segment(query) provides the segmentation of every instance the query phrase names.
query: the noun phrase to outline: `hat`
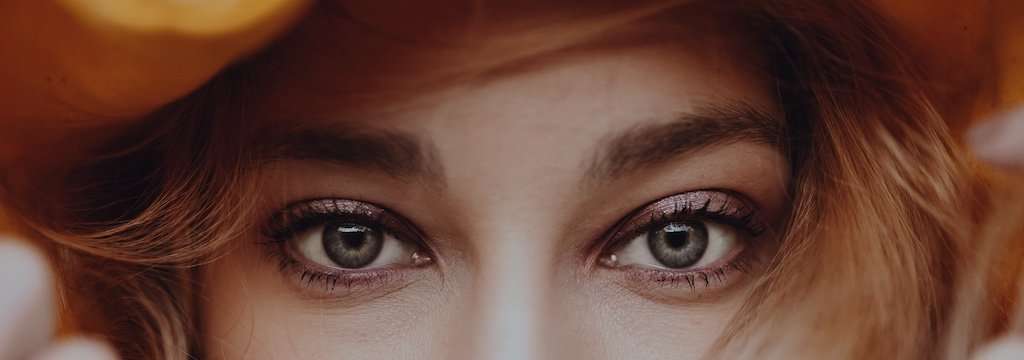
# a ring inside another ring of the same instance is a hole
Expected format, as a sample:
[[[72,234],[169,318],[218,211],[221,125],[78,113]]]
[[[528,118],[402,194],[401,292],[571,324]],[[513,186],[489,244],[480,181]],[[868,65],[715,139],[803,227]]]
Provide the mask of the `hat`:
[[[962,130],[971,123],[985,118],[990,114],[1024,103],[1024,9],[1024,2],[1012,0],[971,1],[955,0],[874,0],[874,4],[882,14],[890,20],[911,46],[909,50],[912,59],[920,62],[926,80],[933,90],[936,104],[950,122],[954,130]]]
[[[134,119],[199,87],[225,66],[265,46],[301,17],[313,0],[254,0],[216,3],[139,0],[78,0],[38,1],[23,0],[4,2],[0,16],[6,30],[0,33],[0,52],[8,54],[0,71],[0,108],[6,109],[4,126],[14,138],[30,143],[40,130]],[[879,12],[893,22],[899,36],[906,38],[912,60],[919,61],[937,106],[958,133],[976,119],[1024,100],[1024,68],[1018,64],[1024,53],[1024,2],[1017,0],[968,1],[958,0],[872,0]],[[0,162],[12,153],[11,145],[0,144]]]

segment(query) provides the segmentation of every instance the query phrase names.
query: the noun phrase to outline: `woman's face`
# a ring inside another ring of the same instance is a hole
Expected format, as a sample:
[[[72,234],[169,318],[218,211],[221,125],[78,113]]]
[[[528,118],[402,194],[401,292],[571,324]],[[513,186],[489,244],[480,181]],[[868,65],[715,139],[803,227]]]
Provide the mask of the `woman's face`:
[[[578,48],[469,81],[366,106],[358,92],[326,89],[367,88],[403,74],[375,70],[372,50],[288,55],[258,88],[250,113],[277,124],[276,137],[252,145],[268,156],[254,176],[260,181],[257,206],[259,228],[237,240],[238,247],[203,269],[204,352],[210,358],[493,359],[579,358],[598,359],[688,359],[702,356],[740,307],[772,248],[773,232],[785,216],[788,165],[777,144],[782,125],[767,82],[740,43],[697,22],[692,29],[657,41],[625,41]],[[317,31],[315,22],[305,32]]]

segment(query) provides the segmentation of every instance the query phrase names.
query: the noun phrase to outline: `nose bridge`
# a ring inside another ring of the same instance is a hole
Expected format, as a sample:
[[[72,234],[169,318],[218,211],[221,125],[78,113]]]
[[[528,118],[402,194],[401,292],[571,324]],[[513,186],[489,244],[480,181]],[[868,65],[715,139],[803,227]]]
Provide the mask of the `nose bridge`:
[[[488,244],[477,248],[475,276],[470,296],[469,308],[461,313],[458,359],[542,359],[546,345],[544,341],[550,337],[546,333],[550,328],[548,312],[555,296],[551,286],[551,274],[555,271],[551,258],[553,241],[544,227],[528,226],[504,226],[477,233],[477,240]]]

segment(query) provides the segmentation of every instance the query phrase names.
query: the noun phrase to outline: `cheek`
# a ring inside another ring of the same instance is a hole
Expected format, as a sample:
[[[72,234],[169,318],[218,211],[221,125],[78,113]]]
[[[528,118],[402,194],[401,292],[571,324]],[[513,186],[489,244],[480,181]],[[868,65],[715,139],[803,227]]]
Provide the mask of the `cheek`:
[[[239,359],[278,359],[379,358],[383,353],[389,358],[422,358],[424,353],[436,351],[433,347],[444,342],[444,329],[452,328],[447,320],[458,305],[451,301],[443,301],[439,283],[428,280],[415,282],[399,291],[357,303],[302,298],[261,255],[250,249],[238,249],[201,269],[203,283],[201,308],[203,321],[204,351],[208,358]]]
[[[690,302],[682,304],[671,304],[652,301],[616,284],[596,280],[589,283],[575,298],[573,306],[576,319],[571,320],[580,339],[576,339],[575,346],[593,349],[583,358],[604,359],[669,359],[676,360],[699,359],[708,352],[731,318],[742,305],[743,296],[729,296],[703,302]]]
[[[487,295],[474,293],[473,287],[467,279],[456,279],[443,285],[428,281],[415,283],[394,294],[357,304],[347,304],[335,301],[301,299],[281,279],[281,275],[253,250],[239,249],[202,268],[202,313],[205,358],[242,359],[297,359],[364,358],[431,358],[444,359],[473,346],[471,339],[458,329],[486,327],[486,317],[472,315],[491,313],[503,309],[480,309],[469,300]],[[737,296],[700,303],[668,304],[651,301],[612,282],[595,279],[562,279],[566,282],[547,295],[549,312],[538,326],[546,332],[547,345],[553,358],[625,359],[696,359],[706,352],[729,318],[739,308],[742,297]]]

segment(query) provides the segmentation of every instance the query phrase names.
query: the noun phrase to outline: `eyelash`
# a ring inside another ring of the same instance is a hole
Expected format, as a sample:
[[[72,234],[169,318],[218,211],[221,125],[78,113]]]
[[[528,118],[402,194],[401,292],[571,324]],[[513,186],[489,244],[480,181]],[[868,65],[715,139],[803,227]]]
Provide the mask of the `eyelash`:
[[[406,274],[402,269],[392,268],[378,268],[370,270],[351,270],[333,269],[299,260],[287,246],[296,235],[332,220],[349,220],[371,226],[375,226],[393,234],[400,240],[409,242],[426,251],[430,252],[418,230],[404,220],[390,215],[386,209],[355,201],[335,199],[322,199],[298,202],[273,216],[264,228],[262,244],[270,249],[265,253],[278,264],[278,270],[282,273],[294,276],[303,287],[308,288],[315,286],[331,295],[339,288],[346,291],[357,289],[372,289],[398,281]],[[351,208],[348,210],[339,210],[343,208]]]
[[[746,236],[742,239],[744,248],[725,263],[714,267],[686,270],[676,270],[645,268],[624,269],[626,277],[634,283],[645,284],[651,287],[676,287],[685,286],[694,292],[699,285],[705,288],[712,287],[713,282],[726,283],[732,272],[749,273],[755,259],[753,254],[757,252],[750,249],[754,244],[752,240],[760,237],[768,229],[765,224],[757,220],[757,211],[744,201],[736,199],[741,196],[727,191],[701,190],[662,198],[637,210],[625,217],[612,228],[596,255],[601,258],[620,248],[636,237],[674,222],[688,220],[710,221],[733,227]],[[691,201],[675,201],[670,211],[652,211],[657,205],[679,196],[695,197],[701,195],[707,196],[699,205]],[[652,210],[647,219],[636,223],[632,220],[645,218],[643,213]],[[716,199],[721,203],[716,206],[711,205]],[[737,203],[737,207],[729,206]]]
[[[676,270],[645,268],[623,269],[625,277],[632,283],[653,287],[686,287],[695,291],[698,286],[711,287],[714,282],[725,283],[733,272],[748,273],[754,259],[751,240],[760,236],[767,227],[757,219],[756,211],[744,201],[735,199],[740,196],[722,191],[706,190],[665,197],[634,211],[617,223],[591,251],[594,260],[616,250],[635,237],[673,222],[687,220],[711,221],[735,228],[745,235],[742,240],[744,247],[726,263],[713,267],[688,270]],[[304,289],[316,286],[331,295],[337,290],[375,289],[400,280],[407,272],[400,268],[379,268],[368,270],[346,270],[330,268],[298,259],[287,246],[296,235],[332,220],[350,220],[371,226],[376,226],[395,235],[398,239],[415,245],[435,258],[434,252],[427,244],[424,237],[413,225],[380,207],[356,201],[333,199],[321,199],[295,203],[271,218],[263,232],[264,243],[270,250],[265,252],[276,262],[281,273],[293,276]],[[680,196],[696,197],[704,196],[703,202],[675,201],[670,209],[656,210],[658,205]]]
[[[281,251],[273,252],[279,265],[279,270],[287,274],[295,274],[302,285],[306,287],[316,286],[329,293],[333,293],[339,288],[349,290],[357,288],[375,288],[401,279],[402,271],[393,269],[377,269],[368,271],[336,270],[321,270],[311,269],[309,265],[304,264],[285,254]]]

